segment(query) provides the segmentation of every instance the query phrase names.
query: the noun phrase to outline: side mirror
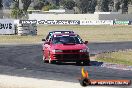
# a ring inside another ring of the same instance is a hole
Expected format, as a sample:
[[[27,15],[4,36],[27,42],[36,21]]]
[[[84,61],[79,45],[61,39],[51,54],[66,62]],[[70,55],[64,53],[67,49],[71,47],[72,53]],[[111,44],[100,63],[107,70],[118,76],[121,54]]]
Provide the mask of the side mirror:
[[[84,44],[88,44],[88,41],[85,41]]]
[[[42,41],[47,41],[44,39],[42,39]]]

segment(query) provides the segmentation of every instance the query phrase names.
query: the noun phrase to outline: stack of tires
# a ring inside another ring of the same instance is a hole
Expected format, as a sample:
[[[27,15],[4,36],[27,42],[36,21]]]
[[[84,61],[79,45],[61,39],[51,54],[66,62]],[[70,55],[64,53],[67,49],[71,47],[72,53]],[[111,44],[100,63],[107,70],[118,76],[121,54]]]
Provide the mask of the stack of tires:
[[[24,36],[31,35],[37,35],[37,28],[36,24],[18,24],[17,27],[18,32],[17,30],[18,35]]]

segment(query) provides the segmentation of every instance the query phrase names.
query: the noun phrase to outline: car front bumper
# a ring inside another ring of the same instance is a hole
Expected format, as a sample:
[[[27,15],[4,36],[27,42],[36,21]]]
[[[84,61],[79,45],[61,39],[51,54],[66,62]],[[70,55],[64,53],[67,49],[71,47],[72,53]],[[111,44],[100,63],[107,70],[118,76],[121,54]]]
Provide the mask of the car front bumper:
[[[67,62],[76,61],[80,61],[89,60],[90,62],[89,53],[71,53],[63,54],[65,53],[61,53],[59,54],[51,54],[50,56],[51,60],[62,61],[69,61]]]

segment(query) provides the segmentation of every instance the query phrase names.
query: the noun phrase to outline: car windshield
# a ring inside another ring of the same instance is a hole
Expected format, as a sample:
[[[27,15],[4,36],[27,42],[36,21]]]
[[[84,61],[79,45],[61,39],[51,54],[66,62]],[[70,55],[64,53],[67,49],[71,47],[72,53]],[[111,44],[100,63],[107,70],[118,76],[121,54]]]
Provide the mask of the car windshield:
[[[57,36],[55,37],[54,37],[52,41],[54,45],[55,44],[82,44],[83,43],[82,39],[78,36]]]
[[[50,39],[55,32],[56,34],[59,33],[75,33],[72,31],[55,31],[53,32],[49,32],[49,33],[46,38],[46,40]]]

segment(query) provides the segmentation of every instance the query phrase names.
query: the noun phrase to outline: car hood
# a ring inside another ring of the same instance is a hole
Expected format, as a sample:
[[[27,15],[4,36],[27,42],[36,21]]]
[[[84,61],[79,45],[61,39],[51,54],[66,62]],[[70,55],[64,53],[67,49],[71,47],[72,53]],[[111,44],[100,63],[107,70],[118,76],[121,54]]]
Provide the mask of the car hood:
[[[56,49],[65,50],[75,50],[86,49],[88,47],[84,44],[79,44],[71,45],[59,44],[54,44],[56,45],[52,45],[52,49]]]

